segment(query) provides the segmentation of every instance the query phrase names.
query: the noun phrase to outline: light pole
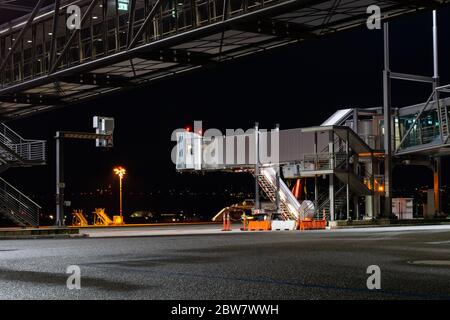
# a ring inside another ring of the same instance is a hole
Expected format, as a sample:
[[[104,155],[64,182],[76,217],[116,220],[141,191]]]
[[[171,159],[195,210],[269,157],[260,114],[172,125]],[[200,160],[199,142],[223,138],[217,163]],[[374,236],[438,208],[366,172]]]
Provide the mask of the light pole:
[[[122,224],[124,220],[123,220],[122,201],[122,182],[123,178],[126,173],[126,172],[125,168],[121,167],[117,167],[115,168],[114,169],[114,173],[119,176],[120,189],[118,190],[120,191],[119,195],[120,201],[119,199],[120,211],[120,220]]]

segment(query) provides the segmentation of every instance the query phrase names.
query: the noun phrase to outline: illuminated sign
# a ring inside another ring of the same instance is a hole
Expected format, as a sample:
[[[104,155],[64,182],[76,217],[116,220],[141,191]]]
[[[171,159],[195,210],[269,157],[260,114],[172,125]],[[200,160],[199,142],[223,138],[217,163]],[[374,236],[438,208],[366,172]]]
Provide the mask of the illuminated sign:
[[[129,1],[130,0],[118,0],[118,10],[127,11],[128,11]]]

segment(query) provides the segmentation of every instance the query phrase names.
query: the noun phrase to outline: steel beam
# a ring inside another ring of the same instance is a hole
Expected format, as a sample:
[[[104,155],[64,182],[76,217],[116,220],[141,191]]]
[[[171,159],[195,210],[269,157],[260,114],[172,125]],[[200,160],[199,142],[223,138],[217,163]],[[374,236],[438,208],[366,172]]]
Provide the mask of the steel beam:
[[[49,73],[50,74],[52,74],[65,56],[73,41],[77,35],[80,31],[79,29],[75,29],[72,33],[61,53],[58,58],[54,64],[50,66]],[[86,21],[87,17],[88,17],[99,0],[92,0],[81,20],[81,26]]]
[[[255,164],[254,168],[255,174],[255,207],[256,211],[261,209],[260,197],[259,192],[260,194],[259,183],[260,168],[259,163],[259,125],[256,121],[254,128],[255,142]]]
[[[182,49],[171,49],[167,50],[163,50],[150,52],[144,52],[137,55],[137,57],[144,59],[165,62],[173,62],[181,64],[204,65],[214,62],[213,59],[216,55],[202,53],[200,52],[195,52]]]
[[[312,30],[300,24],[286,22],[269,19],[262,19],[255,22],[249,22],[238,24],[232,27],[233,30],[237,30],[255,33],[267,34],[268,35],[286,38],[303,39],[310,39],[317,38],[319,35],[314,34]]]
[[[52,97],[36,94],[14,94],[16,95],[0,96],[0,102],[16,103],[21,104],[47,105],[56,104],[56,103],[61,104],[61,100],[56,97]]]
[[[130,0],[129,17],[128,25],[127,40],[127,46],[128,48],[133,38],[134,28],[135,18],[135,14],[136,0]]]
[[[385,22],[384,25],[384,60],[383,83],[383,103],[384,125],[384,140],[385,158],[384,162],[385,188],[385,200],[384,213],[385,217],[390,217],[392,210],[392,132],[391,91],[390,64],[389,35],[389,23]]]
[[[56,207],[56,218],[55,227],[64,227],[64,191],[65,187],[64,180],[63,157],[63,138],[59,132],[57,132],[55,137],[56,147]]]
[[[4,3],[0,3],[0,9],[5,9],[9,10],[22,12],[29,13],[33,10],[33,7],[23,6],[24,5],[19,5]]]
[[[403,73],[391,72],[390,75],[391,79],[403,80],[410,81],[421,82],[430,83],[434,83],[434,81],[433,77],[431,77],[416,75]]]
[[[57,29],[59,17],[60,5],[60,0],[56,0],[55,3],[54,8],[54,12],[52,30],[52,36],[50,50],[49,62],[49,66],[52,66],[56,55],[57,39]]]
[[[134,48],[138,41],[141,36],[142,38],[143,33],[145,30],[148,24],[154,17],[157,12],[157,9],[159,9],[161,4],[162,4],[162,0],[157,0],[156,2],[149,13],[138,31],[127,47],[127,50]]]
[[[93,85],[100,86],[116,86],[125,87],[130,80],[129,78],[116,75],[101,74],[89,73],[79,73],[81,74],[70,76],[64,77],[59,80],[62,82],[73,83]]]
[[[38,0],[38,1],[35,6],[27,21],[19,33],[19,34],[15,40],[12,45],[11,50],[9,50],[4,60],[0,66],[0,75],[4,70],[9,59],[15,51],[18,45],[22,43],[22,40],[23,36],[28,29],[29,27],[32,23],[35,17],[39,11],[44,1],[45,0]]]

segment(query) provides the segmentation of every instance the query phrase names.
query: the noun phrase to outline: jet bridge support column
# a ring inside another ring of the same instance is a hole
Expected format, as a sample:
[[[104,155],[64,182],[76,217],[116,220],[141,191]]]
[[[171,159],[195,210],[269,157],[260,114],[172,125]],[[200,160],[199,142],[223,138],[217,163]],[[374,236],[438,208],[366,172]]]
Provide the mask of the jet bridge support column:
[[[347,135],[345,143],[346,151],[346,168],[347,174],[346,193],[346,219],[347,221],[350,217],[350,184],[349,186],[350,178],[350,157],[349,138],[349,131],[347,131]]]
[[[330,174],[329,177],[329,197],[330,217],[330,221],[334,221],[335,219],[335,197],[334,178],[334,174]],[[335,164],[334,161],[335,152],[334,149],[334,131],[330,129],[329,134],[329,155],[330,159],[329,161],[330,165],[330,169],[334,169]]]
[[[56,195],[56,221],[55,226],[60,227],[64,227],[64,191],[65,187],[64,180],[63,157],[62,158],[63,150],[63,141],[62,136],[59,131],[56,134]]]
[[[277,215],[280,211],[280,165],[279,162],[276,166],[276,205],[276,209]],[[277,124],[275,128],[276,134],[277,132],[277,137],[279,137],[279,124]],[[271,147],[273,148],[272,145]]]
[[[261,209],[259,194],[260,193],[259,188],[259,177],[260,173],[259,162],[259,125],[256,121],[254,130],[255,132],[255,161],[255,209],[257,210]]]
[[[317,175],[314,175],[314,200],[315,206],[317,209],[319,205],[318,201],[319,197],[318,178]],[[314,135],[314,148],[313,150],[315,155],[319,154],[318,153],[317,140],[317,133],[315,130]],[[320,215],[320,212],[317,213]],[[324,218],[325,220],[325,217]]]
[[[384,25],[384,65],[385,63],[383,74],[383,103],[384,125],[384,144],[385,154],[384,165],[385,187],[385,194],[384,217],[389,218],[392,213],[392,143],[393,137],[391,111],[391,78],[390,71],[389,48],[389,23],[385,22]]]
[[[441,198],[442,200],[440,189],[441,191],[441,157],[437,157],[434,159],[433,168],[434,182],[433,187],[434,185],[434,201],[435,213],[440,214],[442,211],[442,203]]]
[[[354,214],[355,220],[359,220],[360,216],[359,215],[359,199],[358,195],[354,195],[353,198],[353,202]],[[361,175],[360,174],[359,165],[359,156],[358,154],[354,154],[353,157],[353,173],[357,176]]]
[[[433,87],[434,91],[440,85],[439,72],[439,66],[438,43],[438,36],[437,17],[437,13],[435,9],[433,12],[433,58],[434,64]],[[434,160],[434,200],[435,210],[438,214],[442,212],[441,189],[441,157],[436,157]],[[438,91],[435,91],[435,98],[439,106],[439,101],[440,97]]]

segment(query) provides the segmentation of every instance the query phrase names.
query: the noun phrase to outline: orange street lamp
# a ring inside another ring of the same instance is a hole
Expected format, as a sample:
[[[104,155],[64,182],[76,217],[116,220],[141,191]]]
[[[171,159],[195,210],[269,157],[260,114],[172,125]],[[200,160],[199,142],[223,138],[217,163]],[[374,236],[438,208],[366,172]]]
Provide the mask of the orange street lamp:
[[[119,196],[120,198],[120,219],[123,224],[123,220],[122,201],[122,182],[123,178],[126,173],[126,172],[125,168],[121,167],[117,167],[115,168],[114,169],[114,173],[119,176],[120,188],[120,192]]]

